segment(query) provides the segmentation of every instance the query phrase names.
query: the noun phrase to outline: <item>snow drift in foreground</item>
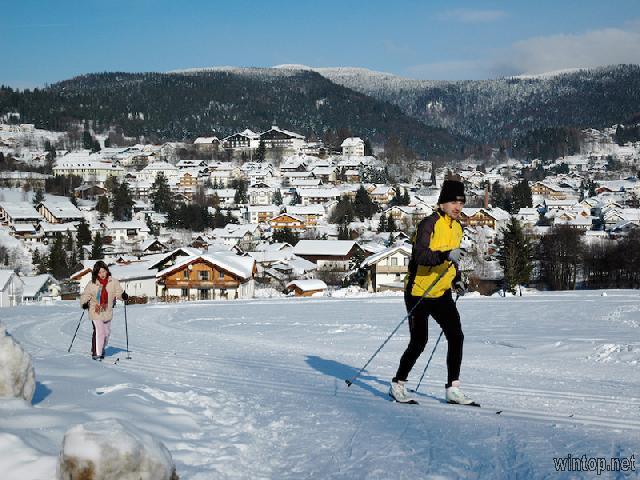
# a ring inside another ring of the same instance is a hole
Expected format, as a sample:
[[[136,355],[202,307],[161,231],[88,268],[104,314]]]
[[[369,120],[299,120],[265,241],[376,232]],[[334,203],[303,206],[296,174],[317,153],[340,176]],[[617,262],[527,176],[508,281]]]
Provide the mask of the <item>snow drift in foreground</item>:
[[[32,400],[36,386],[34,370],[32,364],[31,357],[14,338],[7,334],[5,326],[0,322],[0,398],[21,398],[29,402]]]
[[[640,382],[640,292],[609,289],[605,297],[598,291],[547,293],[510,297],[462,297],[458,303],[466,336],[461,385],[483,408],[452,406],[444,403],[446,341],[440,344],[417,395],[419,406],[398,405],[388,401],[387,387],[409,338],[405,323],[350,389],[343,381],[356,373],[405,315],[402,296],[284,298],[128,306],[130,361],[127,357],[123,308],[116,307],[111,342],[103,363],[90,360],[90,324],[82,323],[71,354],[66,352],[80,313],[76,302],[63,302],[50,306],[25,306],[2,310],[2,319],[11,335],[31,354],[38,380],[31,405],[18,399],[0,400],[0,470],[3,480],[53,479],[65,432],[84,424],[111,418],[156,438],[168,448],[180,479],[416,479],[433,478],[492,479],[595,478],[595,473],[556,470],[568,456],[628,460],[640,454]],[[411,387],[418,380],[440,330],[431,321],[430,342],[409,379]],[[599,478],[638,478],[638,472],[604,472]]]

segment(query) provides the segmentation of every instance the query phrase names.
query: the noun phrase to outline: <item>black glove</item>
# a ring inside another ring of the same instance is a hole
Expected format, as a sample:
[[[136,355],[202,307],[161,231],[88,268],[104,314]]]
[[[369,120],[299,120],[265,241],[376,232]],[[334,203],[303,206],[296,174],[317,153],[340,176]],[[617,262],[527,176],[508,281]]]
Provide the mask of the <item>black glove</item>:
[[[121,295],[122,300],[126,302],[128,300],[129,296],[126,292],[123,292]]]
[[[462,279],[458,279],[458,280],[454,282],[453,287],[454,290],[458,296],[463,296],[467,293],[468,289],[467,285]]]
[[[81,304],[82,309],[87,310],[89,309],[89,302],[88,302]]]

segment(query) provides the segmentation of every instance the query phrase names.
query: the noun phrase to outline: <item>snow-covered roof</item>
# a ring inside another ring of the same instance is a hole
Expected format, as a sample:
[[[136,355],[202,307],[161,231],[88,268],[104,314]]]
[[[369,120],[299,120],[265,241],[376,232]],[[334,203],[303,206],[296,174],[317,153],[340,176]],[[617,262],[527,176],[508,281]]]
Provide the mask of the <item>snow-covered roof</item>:
[[[26,202],[16,203],[4,201],[0,203],[0,207],[14,220],[21,219],[42,219],[41,215],[37,211],[31,204]]]
[[[299,255],[306,255],[310,256],[317,255],[331,255],[346,256],[357,243],[351,240],[300,240],[294,248],[294,254]]]
[[[323,290],[327,289],[327,285],[324,281],[317,279],[310,279],[306,280],[295,280],[286,285],[287,289],[297,288],[303,291]]]
[[[354,146],[364,145],[364,140],[363,140],[359,137],[348,137],[342,142],[341,147],[356,147]]]
[[[411,256],[411,247],[407,245],[398,245],[386,249],[369,257],[364,260],[361,265],[362,267],[372,265],[377,263],[387,257],[394,254],[394,253],[401,252],[407,256]]]
[[[252,277],[255,264],[255,260],[249,256],[240,256],[229,254],[224,254],[203,254],[195,256],[191,256],[185,257],[175,264],[157,273],[156,278],[162,277],[177,270],[179,270],[190,264],[197,262],[200,260],[206,262],[231,273],[243,279],[247,279]]]
[[[291,214],[296,215],[317,215],[321,216],[325,214],[324,206],[317,204],[313,204],[304,206],[300,205],[288,206],[286,207],[286,211]]]
[[[76,226],[71,223],[63,223],[53,224],[44,221],[39,224],[38,228],[41,232],[48,233],[54,233],[58,232],[63,233],[70,232],[68,231],[74,232],[77,230]]]
[[[78,219],[83,217],[82,213],[76,206],[71,203],[70,199],[66,197],[47,195],[45,199],[40,205],[43,205],[48,210],[57,218],[69,218],[73,219],[78,218]]]
[[[23,288],[22,297],[35,297],[43,288],[46,284],[50,281],[57,283],[53,277],[49,274],[40,274],[42,275],[30,276],[25,276],[20,278],[23,282]]]
[[[133,221],[107,221],[103,222],[104,228],[108,230],[125,230],[132,229],[149,232],[148,226],[144,222],[132,220]]]
[[[219,142],[219,141],[218,137],[214,136],[210,137],[199,137],[195,139],[194,144],[210,144],[214,142]]]
[[[11,279],[15,274],[13,270],[9,269],[0,269],[0,291],[4,291],[6,288]]]

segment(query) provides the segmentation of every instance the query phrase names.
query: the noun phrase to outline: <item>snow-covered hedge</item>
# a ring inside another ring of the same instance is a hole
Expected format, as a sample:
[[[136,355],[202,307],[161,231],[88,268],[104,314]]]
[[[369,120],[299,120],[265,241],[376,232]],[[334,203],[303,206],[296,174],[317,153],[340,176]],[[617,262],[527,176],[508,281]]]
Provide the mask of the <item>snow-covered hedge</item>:
[[[31,357],[13,337],[7,334],[5,326],[0,323],[0,397],[21,398],[31,403],[35,390],[35,375],[32,363]]]
[[[162,443],[151,436],[141,432],[114,419],[108,419],[78,425],[65,432],[61,453],[58,460],[57,473],[57,480],[87,479],[92,480],[179,480],[170,452]]]

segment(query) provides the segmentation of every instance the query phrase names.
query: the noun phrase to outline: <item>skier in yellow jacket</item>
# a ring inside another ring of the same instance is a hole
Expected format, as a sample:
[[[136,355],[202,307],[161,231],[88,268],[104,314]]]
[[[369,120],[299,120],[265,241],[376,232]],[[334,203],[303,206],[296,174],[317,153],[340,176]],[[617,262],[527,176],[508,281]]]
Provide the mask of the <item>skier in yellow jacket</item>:
[[[409,316],[410,342],[402,356],[397,372],[391,383],[389,394],[394,400],[404,403],[413,401],[406,392],[405,385],[409,373],[426,346],[428,327],[428,317],[432,316],[442,329],[448,343],[447,363],[448,379],[446,386],[446,398],[449,403],[468,404],[474,403],[461,391],[459,377],[462,358],[464,336],[461,328],[460,317],[452,296],[452,287],[460,294],[464,294],[465,287],[458,272],[460,261],[465,253],[460,247],[463,235],[462,226],[458,220],[466,199],[462,182],[454,180],[445,180],[438,201],[438,210],[423,220],[418,226],[414,240],[409,269],[405,282],[405,303]]]

